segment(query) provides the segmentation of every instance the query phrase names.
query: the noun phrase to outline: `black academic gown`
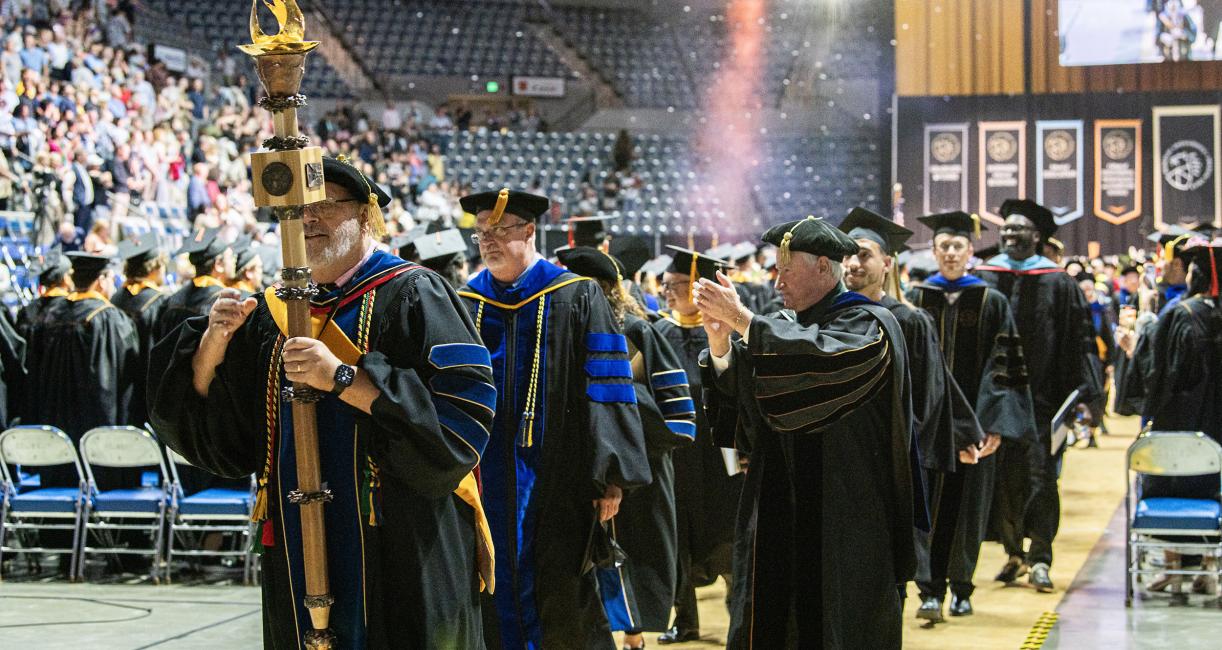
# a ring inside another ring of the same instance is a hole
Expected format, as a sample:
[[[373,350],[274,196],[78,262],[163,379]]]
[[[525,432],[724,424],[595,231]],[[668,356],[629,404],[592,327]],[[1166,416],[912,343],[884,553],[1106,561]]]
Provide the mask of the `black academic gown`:
[[[460,293],[492,358],[498,404],[489,444],[480,467],[483,495],[496,549],[497,592],[485,602],[485,635],[490,648],[519,648],[531,644],[547,648],[614,648],[614,643],[594,573],[580,573],[594,517],[593,501],[602,496],[608,483],[628,489],[650,483],[650,473],[625,339],[612,318],[610,307],[596,282],[567,272],[545,260],[538,260],[509,287],[497,282],[487,270],[475,275]]]
[[[218,293],[225,288],[219,279],[209,276],[200,276],[185,284],[172,294],[162,300],[161,314],[153,331],[153,341],[158,342],[188,319],[193,317],[207,315]]]
[[[1151,421],[1153,429],[1164,431],[1199,431],[1222,444],[1222,315],[1217,306],[1218,298],[1196,296],[1182,301],[1159,318],[1152,340],[1151,371],[1147,381],[1148,393],[1144,415]],[[1145,477],[1143,495],[1148,496],[1171,496],[1187,498],[1216,498],[1219,487],[1218,474],[1205,476],[1165,477]]]
[[[959,387],[972,403],[974,413],[984,432],[998,434],[1007,439],[1034,440],[1035,434],[1028,380],[1009,303],[1000,293],[971,276],[953,284],[936,275],[928,282],[914,286],[908,299],[931,315],[945,360]],[[975,589],[972,583],[980,547],[985,535],[994,488],[996,458],[996,453],[982,459],[975,465],[956,464],[956,474],[931,473],[928,477],[936,515],[932,534],[937,541],[940,563],[936,582],[931,572],[931,538],[922,538],[923,546],[918,549],[918,583],[923,596],[943,597],[948,581],[954,594],[969,599]]]
[[[27,363],[29,371],[23,420],[26,424],[56,426],[77,442],[90,428],[126,424],[138,357],[138,341],[135,329],[129,319],[99,293],[73,293],[42,313],[32,327],[27,349]],[[43,468],[44,485],[72,485],[73,470],[65,466]]]
[[[948,370],[940,348],[933,320],[927,312],[885,295],[878,302],[895,316],[905,337],[912,388],[913,413],[922,465],[925,469],[946,473],[957,471],[959,450],[982,441],[984,437],[970,405]]]
[[[689,388],[689,378],[675,352],[663,337],[645,320],[630,314],[625,317],[624,334],[630,345],[638,409],[641,417],[649,460],[652,482],[626,495],[613,522],[618,541],[629,558],[624,571],[633,596],[625,599],[622,592],[610,588],[600,573],[600,585],[613,630],[666,631],[669,627],[677,577],[677,529],[672,451],[691,445],[696,436],[695,407]]]
[[[0,430],[9,425],[10,419],[15,417],[20,413],[22,389],[26,381],[26,341],[17,332],[7,318],[0,318]]]
[[[127,424],[143,428],[147,421],[148,415],[146,391],[146,382],[148,370],[148,356],[155,342],[154,333],[165,305],[167,295],[161,287],[151,283],[132,283],[119,289],[112,297],[112,304],[129,317],[135,326],[139,342],[139,359],[134,376],[134,387]]]
[[[664,311],[654,325],[678,355],[691,384],[691,394],[696,406],[697,434],[695,444],[674,451],[676,505],[678,513],[680,572],[676,596],[676,625],[684,630],[700,628],[694,587],[710,584],[720,575],[730,576],[732,572],[733,545],[735,540],[735,517],[745,478],[741,473],[732,476],[727,473],[721,447],[734,448],[733,429],[722,440],[715,440],[703,404],[703,389],[699,358],[702,351],[708,348],[707,334],[700,323],[681,324],[674,312]]]
[[[383,253],[376,253],[344,288],[316,297],[312,303],[316,330],[329,313],[334,317],[322,339],[343,361],[355,364],[379,392],[368,415],[327,394],[317,405],[322,478],[335,496],[325,509],[329,579],[335,597],[330,623],[339,648],[482,648],[479,560],[481,510],[472,473],[485,446],[494,397],[487,355],[453,290],[436,274]],[[285,384],[281,362],[283,303],[260,295],[254,312],[235,333],[205,398],[193,389],[191,360],[207,325],[204,318],[190,319],[154,347],[150,363],[149,400],[153,422],[165,443],[192,462],[227,478],[259,474],[266,519],[262,526],[264,648],[298,648],[310,625],[301,603],[303,579],[298,516],[285,495],[296,486],[293,416],[279,389]]]
[[[55,288],[22,307],[18,312],[14,327],[19,335],[24,339],[29,340],[31,329],[35,323],[39,321],[41,315],[47,313],[54,305],[64,302],[69,292],[61,288]]]
[[[750,325],[746,343],[735,342],[729,367],[718,376],[706,354],[702,356],[707,409],[715,428],[730,427],[752,455],[739,517],[753,524],[744,528],[751,537],[745,579],[736,581],[728,648],[901,648],[901,601],[896,586],[912,579],[915,567],[912,543],[914,493],[910,465],[912,411],[904,337],[893,315],[884,308],[840,287],[795,318],[757,316]]]
[[[1025,558],[1031,563],[1052,563],[1052,542],[1059,526],[1060,502],[1057,484],[1061,452],[1051,456],[1051,421],[1057,410],[1073,391],[1080,388],[1079,403],[1089,403],[1101,394],[1102,378],[1097,375],[1097,353],[1089,306],[1078,284],[1053,262],[1036,256],[1017,263],[1001,254],[977,269],[977,275],[1009,300],[1019,338],[1031,390],[1037,437],[1025,450],[1012,439],[1004,441],[999,453],[998,477],[991,527],[1011,555]],[[1030,553],[1023,554],[1022,537],[1032,538]]]

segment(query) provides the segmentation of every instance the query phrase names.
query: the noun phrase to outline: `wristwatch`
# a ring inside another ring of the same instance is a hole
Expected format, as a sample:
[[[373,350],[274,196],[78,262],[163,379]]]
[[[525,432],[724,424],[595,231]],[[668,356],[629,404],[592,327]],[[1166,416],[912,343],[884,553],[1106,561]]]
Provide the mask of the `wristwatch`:
[[[331,391],[333,395],[338,396],[342,394],[354,381],[356,374],[356,369],[352,366],[344,364],[340,364],[335,371],[334,380],[334,385]]]

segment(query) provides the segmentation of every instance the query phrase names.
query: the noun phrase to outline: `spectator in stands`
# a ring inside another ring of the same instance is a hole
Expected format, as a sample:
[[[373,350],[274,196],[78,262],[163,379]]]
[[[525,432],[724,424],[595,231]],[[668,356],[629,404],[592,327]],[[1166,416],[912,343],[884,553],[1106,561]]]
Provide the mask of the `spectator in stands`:
[[[191,90],[187,93],[187,97],[192,105],[192,118],[198,123],[202,122],[208,119],[210,112],[204,92],[205,88],[203,79],[197,78],[191,82]]]
[[[24,46],[19,53],[21,62],[24,68],[32,70],[40,75],[45,74],[48,59],[46,51],[38,45],[34,34],[27,32],[24,38]]]
[[[84,239],[85,235],[84,231],[76,227],[70,222],[66,221],[60,224],[58,232],[58,238],[55,245],[64,253],[72,252],[82,250],[84,243]]]
[[[12,33],[5,40],[4,50],[0,57],[0,65],[5,80],[12,85],[16,85],[20,80],[21,73],[24,68],[24,64],[20,54],[22,43],[19,33]]]
[[[193,165],[193,172],[188,185],[188,212],[191,217],[197,216],[212,206],[212,201],[208,193],[208,165],[200,162]]]
[[[131,40],[132,30],[131,24],[124,11],[112,9],[109,19],[106,23],[106,43],[112,47],[123,47]],[[108,0],[108,4],[116,4]]]
[[[74,221],[76,226],[84,231],[88,231],[93,225],[93,208],[96,196],[94,182],[87,169],[88,155],[84,150],[77,152],[68,176],[70,180],[65,183],[65,202],[73,207]]]
[[[13,195],[14,184],[20,183],[20,179],[15,175],[2,148],[0,148],[0,210],[10,210],[10,201]]]
[[[96,219],[85,238],[83,245],[84,252],[110,256],[115,254],[118,250],[113,241],[110,223],[104,219]]]
[[[397,131],[402,128],[403,122],[402,116],[392,100],[387,100],[386,105],[381,115],[382,128],[386,131]]]

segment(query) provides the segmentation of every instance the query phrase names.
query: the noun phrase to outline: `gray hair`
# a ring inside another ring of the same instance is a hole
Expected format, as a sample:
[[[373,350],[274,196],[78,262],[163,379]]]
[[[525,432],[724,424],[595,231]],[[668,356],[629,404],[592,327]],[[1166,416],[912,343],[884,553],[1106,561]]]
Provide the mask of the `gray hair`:
[[[841,262],[828,258],[829,264],[829,271],[835,282],[838,283],[842,281],[844,277],[844,269]]]

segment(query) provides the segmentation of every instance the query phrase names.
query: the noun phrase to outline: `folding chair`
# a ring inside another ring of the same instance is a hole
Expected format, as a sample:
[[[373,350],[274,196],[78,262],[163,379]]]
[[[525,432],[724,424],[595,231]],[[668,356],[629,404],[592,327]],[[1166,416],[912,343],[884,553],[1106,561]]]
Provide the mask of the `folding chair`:
[[[9,429],[0,434],[0,568],[4,553],[33,554],[68,553],[70,557],[69,580],[75,579],[78,565],[82,523],[84,516],[86,485],[79,458],[70,438],[60,430],[49,426],[27,426]],[[32,476],[23,476],[23,470],[71,464],[76,480],[76,487],[41,487],[41,481]],[[27,531],[72,530],[72,547],[64,548],[47,547],[40,539],[36,544]],[[10,528],[20,545],[15,546],[7,542]],[[18,480],[14,482],[10,467],[15,466]]]
[[[169,499],[169,482],[160,446],[154,437],[144,430],[128,426],[97,427],[85,433],[80,442],[81,455],[87,475],[90,498],[86,503],[82,537],[81,561],[78,566],[78,578],[83,578],[85,561],[90,554],[122,554],[151,556],[149,576],[155,583],[159,582],[159,570],[165,517]],[[94,473],[94,467],[119,469],[157,467],[156,486],[145,486],[142,479],[134,485],[99,486]],[[123,531],[138,531],[148,533],[153,540],[152,549],[132,548],[124,545],[116,534]],[[101,545],[89,546],[91,534]]]
[[[170,532],[166,547],[166,579],[168,584],[172,576],[174,554],[191,557],[243,557],[243,582],[252,585],[254,576],[253,547],[255,525],[250,519],[255,496],[256,486],[255,476],[251,476],[249,489],[209,488],[190,495],[184,494],[176,466],[192,464],[174,450],[167,448],[172,484],[169,520]],[[233,533],[230,550],[205,550],[201,543],[206,533]],[[176,552],[174,546],[179,538],[189,547]]]
[[[1181,477],[1215,474],[1222,480],[1222,446],[1200,432],[1147,431],[1138,436],[1127,451],[1126,474],[1126,607],[1131,606],[1136,583],[1141,576],[1158,573],[1182,576],[1214,575],[1222,583],[1222,504],[1217,493],[1208,498],[1143,497],[1138,482],[1142,476]],[[1151,549],[1215,557],[1215,570],[1162,568],[1143,568],[1146,555]],[[1202,541],[1180,541],[1165,539],[1169,536],[1198,538]]]

